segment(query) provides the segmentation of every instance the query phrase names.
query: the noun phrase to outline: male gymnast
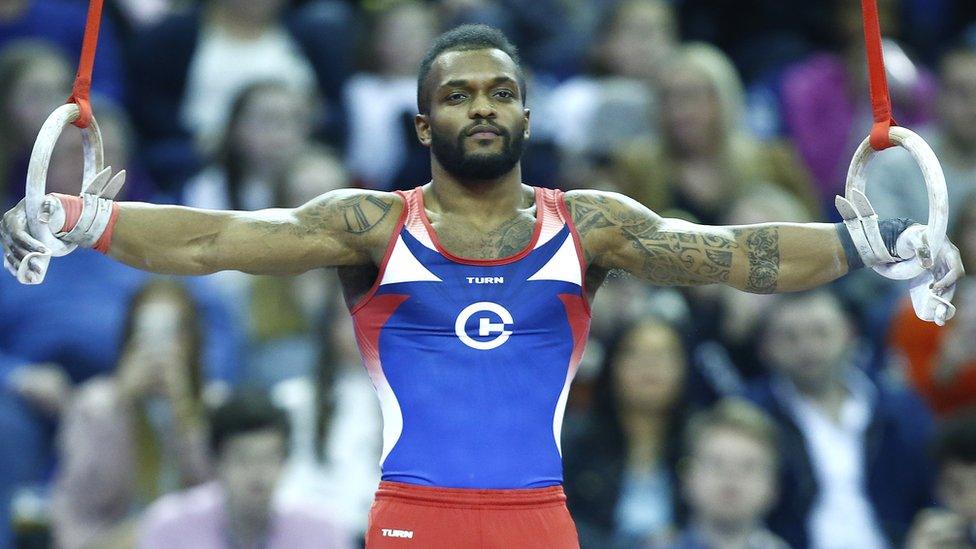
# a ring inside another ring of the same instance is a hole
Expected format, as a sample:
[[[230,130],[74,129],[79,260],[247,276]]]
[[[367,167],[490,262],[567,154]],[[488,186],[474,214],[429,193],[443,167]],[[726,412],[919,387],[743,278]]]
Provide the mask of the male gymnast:
[[[659,285],[725,284],[751,293],[794,292],[826,284],[855,268],[887,262],[857,243],[882,241],[897,262],[896,239],[912,222],[886,219],[869,234],[871,224],[774,223],[733,227],[705,226],[663,218],[622,194],[585,190],[561,191],[530,187],[521,181],[520,158],[530,131],[530,111],[525,106],[525,79],[516,49],[499,31],[483,26],[463,26],[439,36],[419,67],[416,137],[431,150],[432,181],[411,191],[391,193],[357,189],[331,191],[298,208],[255,211],[213,211],[53,194],[47,198],[40,218],[60,240],[95,248],[128,265],[158,273],[200,275],[228,269],[257,274],[292,274],[323,267],[338,268],[364,363],[379,396],[384,419],[381,483],[371,512],[367,540],[369,547],[578,548],[577,535],[562,492],[560,429],[568,391],[587,338],[590,316],[589,302],[609,271],[619,269]],[[45,249],[29,232],[23,202],[4,215],[0,231],[8,270],[15,272],[26,254]],[[934,287],[938,291],[949,289],[963,272],[957,249],[948,244],[935,260],[944,267]],[[30,264],[30,277],[40,276],[39,268]]]

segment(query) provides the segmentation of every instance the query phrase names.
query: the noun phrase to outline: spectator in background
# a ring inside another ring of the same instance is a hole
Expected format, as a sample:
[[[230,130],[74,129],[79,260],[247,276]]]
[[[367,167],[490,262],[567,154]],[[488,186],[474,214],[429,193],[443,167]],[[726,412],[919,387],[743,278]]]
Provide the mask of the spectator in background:
[[[181,0],[108,0],[105,4],[104,14],[116,24],[120,40],[124,46],[131,42],[135,35],[161,22],[167,17],[185,7],[185,2]]]
[[[121,359],[114,374],[94,378],[82,384],[66,407],[59,433],[60,465],[52,493],[53,523],[57,546],[66,549],[89,547],[112,548],[131,547],[135,541],[135,522],[143,509],[159,496],[204,482],[209,476],[204,419],[202,355],[203,335],[197,307],[185,286],[173,280],[158,279],[145,285],[132,300],[125,323]]]
[[[310,142],[306,113],[311,109],[308,98],[277,83],[257,83],[244,90],[235,103],[226,138],[217,162],[199,174],[185,186],[184,203],[191,206],[220,209],[231,208],[253,210],[271,207],[296,207],[328,191],[350,186],[349,176],[339,156],[331,149]],[[225,271],[208,277],[224,299],[233,305],[237,321],[247,329],[248,349],[245,373],[248,382],[267,388],[279,380],[312,373],[317,345],[315,326],[320,323],[321,309],[334,289],[329,283],[330,275],[319,269],[296,277],[255,276],[233,271]]]
[[[943,549],[970,548],[976,545],[976,414],[970,410],[951,417],[940,428],[933,445],[933,452],[937,467],[937,492],[941,507],[927,509],[919,513],[908,538],[907,549]]]
[[[429,168],[418,171],[415,166],[427,164],[428,152],[417,143],[413,120],[417,110],[417,70],[427,49],[439,31],[439,21],[434,7],[426,2],[410,0],[396,3],[374,16],[368,47],[370,55],[364,55],[365,69],[349,79],[344,88],[344,100],[349,131],[347,163],[354,178],[368,188],[382,189],[411,188],[428,180],[430,176]],[[419,155],[422,161],[410,157]]]
[[[38,132],[46,118],[70,96],[72,77],[72,69],[65,54],[49,43],[38,40],[8,41],[0,52],[0,111],[5,122],[0,127],[0,203],[13,204],[23,196],[24,176],[26,172],[29,156]]]
[[[564,473],[568,504],[575,520],[583,547],[624,547],[668,533],[677,520],[677,501],[676,466],[687,405],[685,394],[689,373],[683,337],[675,327],[656,317],[644,317],[624,326],[608,346],[600,376],[596,383],[591,423],[576,440],[566,440]]]
[[[70,93],[72,70],[65,55],[56,48],[42,41],[24,40],[9,42],[0,53],[0,111],[8,122],[0,127],[0,203],[13,204],[23,196],[24,180],[33,146],[41,126],[51,113],[63,104]],[[92,108],[102,132],[106,166],[127,170],[125,196],[131,200],[143,200],[151,198],[155,192],[155,187],[130,153],[135,147],[136,138],[127,114],[121,106],[107,97],[95,94],[91,99]],[[56,151],[59,156],[82,154],[77,148],[79,130],[69,127]],[[48,178],[55,181],[72,181],[81,177],[80,173],[69,172],[76,166],[77,159],[66,158],[52,166],[52,170],[63,168],[69,170],[67,174],[51,173]]]
[[[313,96],[304,88],[296,88],[283,81],[260,81],[245,86],[233,99],[220,142],[216,149],[213,162],[185,184],[181,202],[188,206],[211,209],[233,209],[256,210],[274,206],[278,186],[290,164],[301,150],[308,145],[312,131]]]
[[[288,412],[292,430],[292,441],[287,469],[281,482],[280,494],[284,501],[313,501],[331,510],[361,538],[365,536],[367,521],[376,488],[380,480],[379,460],[382,448],[382,419],[370,379],[363,368],[357,347],[351,318],[345,309],[337,285],[325,309],[325,318],[317,330],[320,352],[314,373],[286,380],[274,386],[271,393],[275,402]]]
[[[162,198],[154,181],[150,178],[139,157],[134,154],[138,147],[138,137],[135,133],[128,113],[122,106],[97,95],[91,99],[92,109],[103,137],[104,165],[112,167],[114,172],[124,169],[126,173],[124,186],[121,192],[126,200],[143,201],[154,201]],[[74,133],[78,130],[68,129]]]
[[[74,75],[74,61],[78,59],[84,34],[87,15],[87,3],[69,0],[1,0],[0,5],[0,49],[13,41],[24,39],[37,39],[48,43],[72,60],[70,71]],[[92,77],[92,90],[119,102],[125,99],[126,84],[121,53],[112,23],[104,20],[100,26],[99,37]],[[61,101],[68,99],[66,94]]]
[[[672,549],[788,549],[787,544],[763,527],[763,518],[771,510],[777,497],[778,453],[777,427],[770,417],[753,405],[743,401],[726,400],[705,411],[698,413],[690,420],[686,434],[687,461],[681,474],[683,491],[689,506],[689,525],[673,542],[662,545]]]
[[[931,467],[923,448],[932,433],[932,418],[916,395],[870,380],[856,364],[854,325],[836,297],[825,290],[783,296],[767,316],[762,342],[762,355],[770,369],[770,378],[757,381],[750,391],[750,396],[783,427],[781,497],[770,517],[770,528],[795,548],[854,547],[868,549],[901,545],[914,515],[931,502]]]
[[[967,196],[976,192],[976,50],[969,48],[958,48],[949,52],[942,60],[939,73],[940,81],[935,124],[919,129],[919,133],[932,148],[939,160],[946,180],[951,225],[955,223]],[[877,211],[886,216],[903,216],[924,222],[928,217],[928,199],[926,187],[920,169],[907,151],[896,149],[878,156],[868,171],[868,195]]]
[[[244,276],[248,295],[242,296],[248,310],[242,320],[247,324],[249,336],[248,382],[264,387],[270,387],[281,380],[314,375],[322,342],[321,327],[330,321],[326,316],[328,305],[341,295],[333,273],[321,270],[314,270],[294,277]],[[349,186],[349,177],[339,156],[331,150],[317,145],[310,145],[296,155],[286,168],[276,189],[275,206],[288,208],[296,207],[329,191]]]
[[[591,66],[588,73],[568,80],[554,90],[533,131],[541,136],[551,135],[568,162],[582,154],[588,157],[608,155],[618,146],[637,136],[654,133],[657,110],[655,92],[663,64],[677,43],[678,37],[677,23],[671,5],[663,0],[623,0],[607,10],[591,44]],[[570,161],[569,173],[575,169]],[[598,125],[601,131],[592,131]]]
[[[698,389],[705,393],[705,401],[719,397],[741,394],[745,383],[764,373],[757,357],[758,330],[776,302],[776,296],[746,293],[718,285],[685,288],[694,314],[690,316],[698,344],[694,348],[693,364],[708,383]],[[757,183],[743,191],[728,207],[720,223],[724,225],[744,225],[769,222],[810,222],[815,221],[809,210],[793,195],[779,187],[765,183]]]
[[[173,185],[180,183],[217,147],[235,99],[242,89],[255,82],[270,80],[280,81],[312,97],[319,90],[327,101],[326,114],[334,117],[324,121],[337,131],[339,90],[348,73],[356,31],[348,5],[337,1],[312,2],[294,12],[287,12],[285,0],[207,0],[200,8],[171,16],[155,27],[142,33],[129,52],[134,94],[139,100],[132,103],[133,115],[146,143],[145,157],[157,180]]]
[[[6,442],[0,452],[0,528],[0,548],[8,541],[7,507],[10,493],[19,486],[46,482],[54,465],[55,454],[50,446],[63,406],[68,400],[73,385],[113,370],[118,362],[124,315],[131,298],[149,279],[147,274],[119,264],[96,252],[80,250],[62,258],[48,271],[45,285],[24,287],[11,277],[0,278],[0,435]],[[229,384],[237,381],[241,340],[237,325],[228,312],[226,303],[216,296],[205,281],[191,281],[189,285],[204,312],[207,340],[205,359],[207,378]],[[80,191],[83,166],[81,132],[70,129],[63,133],[52,157],[47,176],[47,190],[77,195]],[[124,121],[109,109],[101,109],[106,122],[103,132],[107,155],[116,159],[125,154],[124,137],[116,132],[124,129]],[[122,167],[128,164],[128,159],[120,159]]]
[[[521,57],[533,71],[558,80],[577,75],[584,67],[588,42],[603,13],[613,7],[614,2],[594,2],[590,0],[536,0],[532,2],[521,0],[442,0],[438,3],[446,28],[451,28],[460,24],[479,23],[499,28],[519,47]]]
[[[734,200],[761,182],[777,185],[793,195],[812,213],[818,211],[818,204],[810,180],[791,147],[784,143],[762,143],[747,134],[743,119],[744,103],[742,84],[734,66],[720,50],[702,42],[681,46],[668,61],[660,79],[660,128],[657,140],[639,139],[619,153],[617,162],[626,182],[624,192],[659,213],[679,209],[699,222],[718,223]]]
[[[838,32],[839,51],[818,53],[785,70],[781,84],[782,113],[786,132],[812,176],[825,213],[839,219],[833,207],[834,195],[843,194],[845,176],[853,150],[869,133],[872,122],[869,98],[860,0],[833,0],[830,4],[834,19],[832,27]],[[917,127],[931,118],[935,86],[932,76],[912,61],[895,41],[886,40],[884,46],[889,86],[895,119],[907,127]],[[886,36],[897,36],[900,21],[897,15],[898,0],[880,0],[878,4],[881,27]]]
[[[274,406],[265,395],[258,393],[236,394],[214,411],[210,418],[211,444],[215,467],[216,481],[164,497],[149,507],[140,530],[139,547],[143,549],[170,549],[176,547],[223,547],[279,549],[336,549],[352,547],[351,538],[317,507],[278,504],[273,497],[285,462],[289,435],[288,421],[284,412]]]
[[[688,40],[704,41],[718,46],[733,59],[748,84],[780,71],[786,63],[792,63],[808,54],[829,44],[831,20],[829,6],[833,0],[810,2],[783,2],[776,0],[740,0],[734,3],[723,0],[681,0],[678,4],[683,32]]]
[[[895,364],[904,368],[904,373],[910,383],[925,399],[929,407],[939,416],[944,416],[966,408],[976,406],[976,280],[976,193],[964,200],[952,232],[952,241],[958,244],[967,274],[959,281],[955,298],[957,313],[945,327],[939,327],[918,319],[909,300],[903,297],[892,323],[889,342],[898,360]]]

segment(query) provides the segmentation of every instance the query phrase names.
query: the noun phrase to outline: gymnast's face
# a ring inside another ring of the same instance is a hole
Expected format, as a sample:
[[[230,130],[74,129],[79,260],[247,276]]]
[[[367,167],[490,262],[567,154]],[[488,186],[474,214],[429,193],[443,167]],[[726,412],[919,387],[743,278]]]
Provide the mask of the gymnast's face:
[[[416,116],[416,129],[421,143],[432,148],[432,162],[463,182],[472,181],[482,182],[496,179],[512,171],[518,164],[523,151],[523,142],[529,135],[529,110],[524,108],[522,91],[518,83],[518,71],[514,62],[507,54],[494,49],[467,51],[451,51],[441,54],[433,64],[428,78],[429,90],[429,113]]]

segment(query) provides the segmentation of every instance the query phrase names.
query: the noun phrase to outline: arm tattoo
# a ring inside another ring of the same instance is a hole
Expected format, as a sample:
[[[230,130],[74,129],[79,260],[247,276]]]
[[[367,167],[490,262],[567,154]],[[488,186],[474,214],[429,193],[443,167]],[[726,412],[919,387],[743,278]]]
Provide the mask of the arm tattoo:
[[[684,232],[660,231],[653,229],[636,232],[630,227],[621,227],[625,236],[632,242],[632,246],[643,253],[643,271],[636,273],[653,282],[663,285],[693,285],[727,281],[731,270],[733,251],[739,245],[733,240],[719,235]]]
[[[579,233],[585,241],[587,236],[605,228],[613,241],[621,236],[629,242],[629,248],[638,252],[637,257],[625,252],[622,261],[633,274],[659,285],[692,285],[728,282],[732,271],[733,258],[745,250],[749,269],[745,290],[757,293],[770,293],[775,291],[779,272],[778,232],[775,228],[739,229],[729,235],[707,230],[685,230],[681,225],[667,226],[647,212],[625,206],[618,202],[599,195],[578,195],[569,200],[570,212]],[[608,264],[607,268],[622,267]],[[587,261],[592,259],[587,251]]]
[[[772,293],[776,291],[780,263],[779,244],[779,235],[777,230],[773,228],[760,228],[750,230],[738,229],[735,234],[747,233],[746,240],[746,246],[749,262],[749,272],[746,289],[747,291],[757,293]]]
[[[340,200],[337,205],[345,221],[346,232],[357,234],[365,233],[369,231],[383,220],[392,208],[392,199],[382,199],[374,195],[359,195]]]
[[[365,234],[382,222],[393,208],[393,199],[366,194],[358,194],[344,198],[322,198],[317,202],[301,208],[298,213],[300,222],[296,223],[292,220],[273,219],[265,227],[269,234],[285,232],[298,238],[317,237],[325,227],[341,227],[344,232],[357,235]]]
[[[607,216],[605,212],[610,208],[610,205],[605,197],[601,196],[576,196],[574,199],[567,201],[572,219],[577,230],[580,235],[593,229],[599,229],[613,226],[614,224]]]
[[[630,242],[630,248],[640,251],[641,265],[629,267],[632,273],[660,285],[688,285],[727,281],[731,270],[733,252],[739,245],[735,240],[717,234],[675,230],[663,230],[658,221],[637,209],[621,207],[620,203],[599,195],[578,195],[569,201],[570,212],[578,231],[582,238],[594,231],[608,228],[617,230],[618,234]],[[591,254],[587,253],[587,261],[591,260]]]

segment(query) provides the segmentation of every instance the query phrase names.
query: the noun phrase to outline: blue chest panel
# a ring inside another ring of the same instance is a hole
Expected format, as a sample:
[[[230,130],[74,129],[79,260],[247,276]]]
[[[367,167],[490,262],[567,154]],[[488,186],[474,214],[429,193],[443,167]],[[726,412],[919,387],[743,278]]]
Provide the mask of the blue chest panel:
[[[364,311],[374,303],[391,303],[377,334],[378,361],[395,403],[384,403],[384,420],[403,422],[399,433],[388,437],[382,477],[386,480],[437,486],[475,488],[529,488],[561,483],[561,462],[557,439],[574,354],[581,343],[573,327],[574,303],[583,303],[581,285],[550,276],[557,253],[573,243],[567,226],[552,238],[517,261],[496,265],[471,265],[454,262],[418,241],[406,229],[400,233],[401,243],[420,267],[412,263],[411,269],[423,275],[386,277],[395,282],[381,284]],[[398,411],[400,418],[386,417]],[[401,278],[422,278],[398,282]]]

